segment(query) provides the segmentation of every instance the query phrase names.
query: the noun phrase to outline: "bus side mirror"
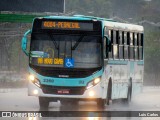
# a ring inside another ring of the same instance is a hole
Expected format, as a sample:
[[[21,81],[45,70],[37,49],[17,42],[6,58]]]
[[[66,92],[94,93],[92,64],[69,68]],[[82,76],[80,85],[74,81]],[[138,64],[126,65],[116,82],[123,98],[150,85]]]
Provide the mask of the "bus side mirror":
[[[24,53],[25,53],[28,57],[29,53],[27,50],[27,45],[28,41],[27,37],[29,33],[30,35],[31,31],[32,30],[28,30],[24,35],[22,39],[21,46],[22,49]]]

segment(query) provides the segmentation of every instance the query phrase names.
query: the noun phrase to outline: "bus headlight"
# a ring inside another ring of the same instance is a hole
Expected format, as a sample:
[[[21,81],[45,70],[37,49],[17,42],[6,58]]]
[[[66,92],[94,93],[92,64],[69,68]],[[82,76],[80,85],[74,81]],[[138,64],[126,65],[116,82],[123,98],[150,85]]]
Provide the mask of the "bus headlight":
[[[35,79],[34,82],[34,84],[38,86],[39,88],[40,86],[40,81],[37,79]]]
[[[36,79],[34,75],[29,75],[29,79],[37,86],[40,87],[40,82],[37,78]]]
[[[88,83],[87,88],[88,89],[92,87],[93,85],[93,81],[92,81]]]
[[[101,79],[99,78],[94,79],[93,81],[89,82],[86,88],[88,89],[94,86],[99,83]]]
[[[31,80],[33,82],[35,79],[34,75],[29,75],[29,80]]]
[[[96,78],[93,82],[95,83],[93,84],[98,84],[100,82],[100,78]]]

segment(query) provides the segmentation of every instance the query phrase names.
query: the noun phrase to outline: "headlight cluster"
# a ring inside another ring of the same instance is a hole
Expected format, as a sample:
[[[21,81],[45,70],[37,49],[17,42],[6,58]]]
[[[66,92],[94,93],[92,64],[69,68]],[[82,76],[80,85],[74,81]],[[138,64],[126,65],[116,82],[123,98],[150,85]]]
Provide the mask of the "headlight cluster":
[[[88,83],[87,88],[88,89],[94,86],[99,83],[101,79],[99,78],[97,78],[92,81]]]
[[[29,80],[31,80],[33,82],[35,79],[34,75],[29,75]]]
[[[40,82],[37,78],[36,79],[34,75],[29,75],[29,80],[31,80],[36,86],[40,87]]]

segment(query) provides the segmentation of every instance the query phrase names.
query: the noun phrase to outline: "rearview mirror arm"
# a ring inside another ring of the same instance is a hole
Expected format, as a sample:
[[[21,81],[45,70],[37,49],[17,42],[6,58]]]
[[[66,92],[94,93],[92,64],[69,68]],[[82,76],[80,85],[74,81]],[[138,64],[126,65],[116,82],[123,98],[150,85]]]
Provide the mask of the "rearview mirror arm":
[[[31,33],[31,30],[28,30],[24,35],[22,39],[22,41],[21,46],[24,53],[28,56],[29,55],[29,51],[28,53],[26,49],[27,49],[27,44],[28,40],[27,39],[27,35]]]

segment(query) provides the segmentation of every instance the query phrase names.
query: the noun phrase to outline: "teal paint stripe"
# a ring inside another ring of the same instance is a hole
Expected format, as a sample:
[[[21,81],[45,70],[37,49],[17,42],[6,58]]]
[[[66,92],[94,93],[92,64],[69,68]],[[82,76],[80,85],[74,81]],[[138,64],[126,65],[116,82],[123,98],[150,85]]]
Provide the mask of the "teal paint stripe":
[[[124,65],[128,64],[128,61],[120,60],[108,60],[108,64],[119,65]]]
[[[108,64],[117,65],[127,65],[129,63],[127,62],[137,63],[139,65],[144,65],[144,61],[131,61],[127,60],[129,61],[121,60],[108,60]]]
[[[130,73],[134,73],[134,64],[135,62],[134,61],[130,61]]]
[[[137,65],[144,65],[144,61],[139,61],[138,60]]]
[[[103,72],[103,70],[98,71],[98,72],[93,75],[89,76],[85,78],[61,78],[47,77],[40,75],[30,68],[29,69],[30,74],[33,74],[36,78],[40,80],[41,84],[47,85],[60,86],[86,86],[88,82],[96,78],[101,76]],[[55,81],[53,82],[46,82],[42,81],[45,79],[50,79]],[[79,83],[80,81],[84,81],[84,84],[81,84]]]

